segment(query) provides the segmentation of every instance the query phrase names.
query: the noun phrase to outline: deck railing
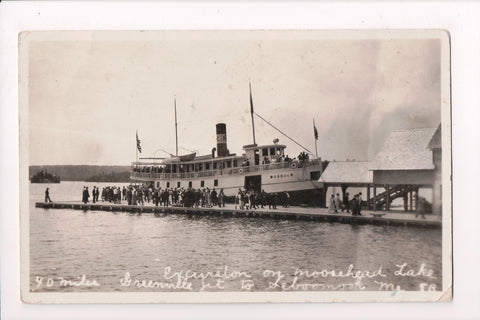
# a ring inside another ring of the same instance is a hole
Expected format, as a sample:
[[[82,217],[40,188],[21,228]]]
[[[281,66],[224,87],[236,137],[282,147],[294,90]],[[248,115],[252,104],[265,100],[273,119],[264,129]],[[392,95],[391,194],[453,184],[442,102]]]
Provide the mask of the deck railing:
[[[132,163],[131,179],[147,179],[164,180],[187,179],[193,179],[218,176],[219,177],[227,175],[242,175],[246,173],[257,172],[262,172],[272,170],[292,168],[291,169],[320,165],[321,164],[320,159],[312,159],[314,160],[300,161],[291,161],[257,165],[255,166],[248,166],[210,170],[205,170],[197,172],[192,172],[170,173],[165,172],[157,173],[152,171],[151,165],[149,168],[150,172],[145,172],[141,170],[146,167],[140,163]]]

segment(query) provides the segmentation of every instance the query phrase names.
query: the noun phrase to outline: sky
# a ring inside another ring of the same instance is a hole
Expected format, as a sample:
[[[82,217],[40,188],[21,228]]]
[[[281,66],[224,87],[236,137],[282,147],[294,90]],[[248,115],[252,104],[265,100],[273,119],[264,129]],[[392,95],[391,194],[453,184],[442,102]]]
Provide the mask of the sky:
[[[227,147],[231,153],[242,154],[242,146],[253,143],[250,113],[249,81],[251,85],[255,112],[282,130],[314,154],[313,118],[318,131],[318,156],[325,160],[371,160],[380,149],[391,130],[436,127],[440,122],[441,42],[437,39],[356,38],[350,37],[320,36],[306,32],[163,32],[79,32],[67,34],[37,32],[28,42],[28,128],[30,165],[86,164],[91,165],[129,165],[136,157],[136,130],[142,145],[141,157],[163,157],[175,152],[174,96],[177,108],[179,154],[185,154],[193,150],[208,155],[216,144],[215,123],[227,123]],[[287,146],[286,154],[297,156],[302,149],[255,116],[256,140],[257,144],[270,144],[276,137]]]

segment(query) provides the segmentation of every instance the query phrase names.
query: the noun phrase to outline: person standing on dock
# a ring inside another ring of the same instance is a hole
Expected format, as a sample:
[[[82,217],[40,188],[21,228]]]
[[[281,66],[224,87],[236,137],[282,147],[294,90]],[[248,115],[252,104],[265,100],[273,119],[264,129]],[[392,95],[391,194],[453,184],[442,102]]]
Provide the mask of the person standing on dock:
[[[85,204],[89,202],[89,199],[90,195],[88,189],[88,187],[84,187],[82,199],[82,202],[85,203]]]
[[[335,212],[337,213],[341,206],[340,203],[341,205],[340,196],[339,198],[339,193],[337,193],[335,199]]]
[[[49,192],[49,188],[47,187],[45,191],[45,203],[50,202],[52,202],[51,198],[50,200]]]
[[[351,206],[352,214],[353,216],[357,216],[358,207],[357,196],[358,195],[355,195],[351,202]]]
[[[358,213],[357,211],[358,215],[362,216],[361,215],[362,203],[362,194],[361,191],[358,195]]]
[[[94,186],[92,190],[92,200],[94,204],[96,201],[96,186]]]
[[[218,197],[218,206],[221,207],[225,207],[224,198],[225,197],[224,193],[223,188],[221,188]]]
[[[348,192],[343,194],[343,203],[341,211],[347,210],[347,213],[351,212],[350,211],[349,194]]]
[[[131,189],[130,185],[126,193],[127,203],[128,205],[132,205],[132,195],[133,197],[132,191],[132,187]]]
[[[278,195],[275,191],[273,194],[273,209],[277,209],[278,197]]]
[[[218,203],[218,198],[217,193],[214,187],[213,190],[211,192],[211,206],[216,206]]]
[[[235,197],[235,209],[238,209],[236,208],[240,205],[241,195],[241,189],[239,189]]]
[[[284,196],[283,203],[283,207],[288,208],[290,204],[290,196],[288,192],[286,191],[284,191],[283,196]]]
[[[337,213],[337,211],[335,207],[335,198],[334,194],[332,194],[330,200],[329,204],[328,213],[334,214],[332,213]]]
[[[138,205],[142,205],[143,207],[144,203],[144,199],[143,197],[144,195],[142,189],[143,188],[139,188],[137,191],[136,196],[136,200]]]
[[[241,191],[240,196],[240,210],[242,210],[246,207],[245,206],[247,199],[246,191]]]
[[[259,196],[259,199],[258,199],[262,209],[266,206],[267,195],[265,191],[264,192],[263,188]]]
[[[153,195],[152,200],[153,198],[153,204],[158,207],[160,197],[158,188],[153,190]]]
[[[416,218],[420,215],[422,219],[426,219],[425,216],[425,203],[426,201],[424,197],[418,197],[418,206],[417,211],[415,215],[415,219]]]

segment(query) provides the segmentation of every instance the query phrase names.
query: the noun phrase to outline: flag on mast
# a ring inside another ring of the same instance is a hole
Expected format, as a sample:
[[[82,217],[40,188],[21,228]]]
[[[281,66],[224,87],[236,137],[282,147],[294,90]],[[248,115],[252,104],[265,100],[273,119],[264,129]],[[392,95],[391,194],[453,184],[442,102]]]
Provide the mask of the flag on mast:
[[[137,149],[140,153],[142,152],[141,148],[141,144],[140,144],[141,142],[139,138],[138,137],[138,129],[136,132],[136,139]]]
[[[317,139],[318,141],[318,133],[317,129],[315,125],[315,122],[313,122],[314,136],[316,141]]]
[[[254,145],[256,145],[255,136],[254,119],[253,102],[251,86],[251,82],[249,82],[250,96],[251,115],[252,123],[253,142]]]
[[[315,145],[315,155],[316,159],[318,158],[317,145],[318,136],[318,132],[316,127],[315,125],[315,121],[313,118],[313,127],[314,131]]]
[[[249,83],[250,93],[250,100],[251,112],[252,116],[254,112],[253,107],[253,101],[251,87],[251,83]]]

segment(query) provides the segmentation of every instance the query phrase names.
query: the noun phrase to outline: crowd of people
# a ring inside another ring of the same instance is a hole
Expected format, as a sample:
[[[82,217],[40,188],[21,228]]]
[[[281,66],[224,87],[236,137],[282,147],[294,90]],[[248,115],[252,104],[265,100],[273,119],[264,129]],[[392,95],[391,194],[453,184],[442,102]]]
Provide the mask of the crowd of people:
[[[100,189],[94,186],[90,196],[89,188],[85,186],[82,193],[82,203],[89,203],[90,197],[93,203],[99,202],[99,198],[103,202],[108,202],[118,204],[125,203],[129,205],[144,205],[147,203],[151,203],[156,206],[162,206],[166,207],[171,206],[198,207],[214,207],[212,206],[225,207],[226,197],[222,188],[219,190],[207,188],[198,189],[190,188],[170,188],[164,189],[151,187],[140,185],[132,185],[120,187],[108,186]],[[279,203],[284,207],[289,207],[290,203],[290,196],[288,192],[276,193],[267,193],[263,190],[259,192],[253,190],[239,189],[235,196],[235,208],[244,209],[252,209],[263,208],[268,205],[269,209],[276,209]]]
[[[235,196],[235,209],[253,209],[264,208],[268,205],[268,209],[277,209],[277,204],[281,203],[284,208],[289,207],[290,203],[290,196],[288,192],[276,193],[267,193],[263,190],[260,192],[253,190],[238,189],[238,190]]]
[[[338,213],[338,210],[341,210],[341,212],[347,211],[349,214],[351,210],[352,216],[361,216],[362,204],[363,206],[362,194],[361,192],[357,194],[350,200],[349,197],[349,192],[343,194],[343,198],[341,201],[339,193],[336,194],[336,197],[333,193],[330,198],[328,210],[329,213]]]
[[[99,201],[99,197],[101,194],[101,201],[118,204],[125,203],[129,205],[143,205],[146,203],[151,203],[157,206],[163,206],[178,205],[190,207],[210,207],[214,206],[225,207],[225,196],[222,188],[218,193],[215,188],[211,190],[209,188],[199,189],[170,188],[166,189],[143,186],[135,186],[131,185],[122,187],[108,186],[102,188],[101,193],[99,188],[94,186],[92,192],[92,202],[95,203]],[[84,187],[82,195],[82,203],[88,203],[90,199],[90,193],[88,187]]]

